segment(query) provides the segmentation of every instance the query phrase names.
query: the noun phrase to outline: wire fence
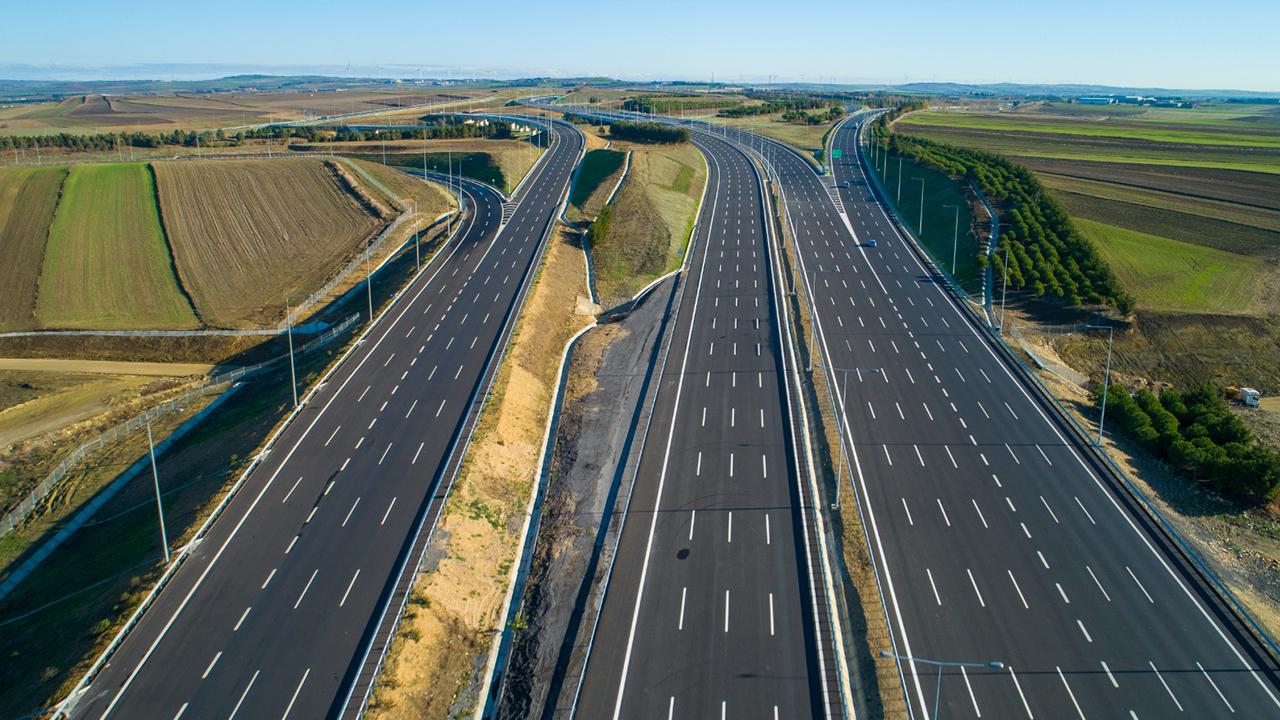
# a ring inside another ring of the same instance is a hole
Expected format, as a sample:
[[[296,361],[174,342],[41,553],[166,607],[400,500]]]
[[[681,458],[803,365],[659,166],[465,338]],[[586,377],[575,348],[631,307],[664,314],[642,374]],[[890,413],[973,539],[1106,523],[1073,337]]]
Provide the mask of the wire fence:
[[[96,435],[73,450],[21,501],[0,520],[0,537],[8,534],[25,521],[64,478],[93,453],[143,428],[158,418],[180,411],[194,400],[223,391],[232,383],[275,364],[288,356],[280,356],[249,366],[240,367],[210,377],[196,386],[188,389]],[[306,354],[329,342],[358,322],[361,315],[357,312],[302,346],[297,352]]]

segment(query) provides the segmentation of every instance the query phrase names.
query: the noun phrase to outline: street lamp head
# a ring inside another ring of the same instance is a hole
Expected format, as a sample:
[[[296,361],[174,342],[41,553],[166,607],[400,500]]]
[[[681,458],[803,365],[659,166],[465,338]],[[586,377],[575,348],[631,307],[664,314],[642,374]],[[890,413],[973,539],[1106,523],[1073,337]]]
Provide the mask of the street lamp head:
[[[883,650],[879,653],[881,657],[889,658],[893,658],[894,654],[887,650]]]
[[[987,662],[987,667],[999,670],[1005,667],[1004,663],[999,661],[993,661],[988,663]]]

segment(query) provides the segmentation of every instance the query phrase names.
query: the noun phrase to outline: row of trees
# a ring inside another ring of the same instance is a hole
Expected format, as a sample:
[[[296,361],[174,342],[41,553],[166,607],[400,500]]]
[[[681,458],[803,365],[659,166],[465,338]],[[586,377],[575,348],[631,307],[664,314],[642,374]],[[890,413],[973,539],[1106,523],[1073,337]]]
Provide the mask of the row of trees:
[[[741,105],[741,101],[730,98],[720,98],[691,95],[635,97],[625,99],[622,105],[622,109],[633,112],[664,114],[676,113],[686,111],[721,108],[731,108]]]
[[[732,118],[820,109],[827,107],[829,102],[818,98],[803,96],[788,96],[782,99],[771,99],[757,105],[741,105],[723,109],[718,112],[718,116]]]
[[[1280,456],[1260,443],[1238,417],[1232,414],[1222,395],[1208,382],[1185,391],[1167,389],[1158,395],[1145,388],[1132,395],[1122,390],[1109,393],[1106,404],[1107,417],[1121,432],[1184,473],[1206,483],[1218,493],[1251,502],[1262,503],[1274,500],[1280,487]],[[1095,404],[1100,405],[1102,400],[1095,398]]]
[[[819,112],[809,113],[804,111],[798,110],[789,111],[782,114],[781,119],[786,122],[792,122],[803,123],[811,125],[818,125],[837,120],[845,114],[845,108],[841,105],[833,105],[824,112]]]
[[[615,121],[610,124],[610,135],[622,140],[645,143],[677,143],[690,141],[690,132],[687,128],[669,126],[653,122],[641,122]]]
[[[379,130],[304,126],[275,126],[249,129],[226,134],[222,129],[214,131],[175,130],[171,132],[148,133],[140,132],[100,133],[90,135],[66,133],[26,136],[0,136],[0,152],[41,148],[61,149],[73,152],[113,151],[120,148],[199,147],[237,146],[250,139],[266,139],[287,141],[292,138],[314,143],[335,141],[342,142],[378,140],[478,138],[505,139],[513,136],[511,123],[491,120],[487,125],[452,123]]]
[[[873,140],[892,153],[907,156],[937,168],[952,177],[973,181],[989,199],[998,204],[1001,217],[1000,241],[1008,247],[1008,285],[1014,288],[1030,290],[1035,296],[1052,298],[1071,305],[1108,304],[1126,314],[1132,311],[1135,301],[1121,286],[1093,245],[1080,233],[1063,207],[1053,198],[1029,169],[994,154],[966,149],[892,132],[886,124],[877,123],[873,128]],[[998,284],[1005,280],[1004,254],[993,267]],[[984,267],[988,258],[980,252],[979,261]]]
[[[63,149],[75,152],[110,151],[123,147],[150,148],[168,145],[190,147],[213,145],[226,142],[229,138],[221,131],[188,131],[177,130],[167,133],[155,133],[133,132],[85,134],[62,133],[26,136],[0,136],[0,151],[23,150],[41,148]]]

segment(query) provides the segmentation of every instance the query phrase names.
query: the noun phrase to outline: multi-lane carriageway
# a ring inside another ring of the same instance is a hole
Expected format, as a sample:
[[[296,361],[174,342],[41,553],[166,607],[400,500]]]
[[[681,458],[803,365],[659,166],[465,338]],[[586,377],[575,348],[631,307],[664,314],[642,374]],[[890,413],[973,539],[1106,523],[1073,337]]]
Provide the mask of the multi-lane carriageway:
[[[1275,666],[1148,519],[1089,459],[1086,451],[940,284],[913,243],[896,229],[866,178],[858,136],[861,117],[842,124],[833,141],[846,158],[833,167],[845,213],[838,212],[821,180],[801,157],[775,145],[766,154],[776,167],[799,257],[816,311],[821,354],[832,372],[852,462],[849,481],[856,483],[893,635],[895,652],[909,659],[899,665],[915,717],[1061,718],[1280,717]],[[936,669],[914,658],[975,663],[980,667],[948,667],[941,676],[940,707],[935,707]]]
[[[856,488],[892,632],[893,647],[871,649],[897,652],[904,693],[914,717],[1280,717],[1275,664],[1182,555],[1099,463],[942,284],[918,247],[896,228],[867,177],[858,137],[864,118],[852,118],[833,136],[845,159],[834,166],[834,188],[792,150],[764,138],[721,128],[709,131],[756,153],[775,173],[815,314],[821,357],[831,374],[851,462],[846,480]],[[746,716],[768,715],[754,694]],[[944,668],[940,677],[927,661],[965,663]],[[687,694],[703,676],[680,677]]]
[[[520,203],[508,223],[500,228],[501,198],[485,186],[464,181],[461,187],[471,211],[464,230],[418,275],[316,391],[119,648],[70,711],[77,718],[297,718],[352,717],[359,712],[392,620],[451,481],[486,387],[491,378],[584,146],[580,132],[557,122],[556,139],[515,198]]]
[[[573,707],[557,709],[579,718],[794,718],[839,716],[840,703],[812,532],[812,502],[800,468],[789,382],[795,363],[787,349],[791,331],[780,307],[777,245],[768,229],[761,178],[742,151],[720,140],[706,135],[697,141],[708,162],[709,177],[660,387],[582,682]]]

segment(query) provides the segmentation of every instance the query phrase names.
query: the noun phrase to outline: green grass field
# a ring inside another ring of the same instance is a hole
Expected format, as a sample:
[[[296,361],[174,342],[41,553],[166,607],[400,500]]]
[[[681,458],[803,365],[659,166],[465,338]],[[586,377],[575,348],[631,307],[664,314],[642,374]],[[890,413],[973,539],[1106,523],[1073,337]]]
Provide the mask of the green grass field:
[[[102,164],[75,165],[66,179],[61,200],[53,220],[39,282],[35,315],[41,325],[52,328],[101,329],[146,328],[183,329],[199,325],[191,306],[179,285],[161,226],[153,177],[146,163]]]
[[[66,167],[44,168],[7,168],[0,171],[0,253],[3,257],[0,267],[0,330],[24,329],[33,326],[38,280],[45,253],[49,226],[54,214],[59,192],[67,173]]]
[[[1135,121],[1128,118],[1111,120],[1084,119],[1038,115],[1027,113],[975,113],[923,111],[910,114],[908,123],[913,126],[936,126],[1015,133],[1033,133],[1146,141],[1159,143],[1226,146],[1280,148],[1280,127],[1273,128],[1269,124],[1257,123],[1257,127],[1218,124],[1202,128],[1203,123],[1181,123],[1155,120]]]
[[[1096,246],[1123,284],[1137,298],[1139,309],[1235,315],[1256,313],[1263,298],[1268,274],[1264,260],[1084,219],[1076,219],[1078,227]]]
[[[622,170],[626,157],[626,152],[608,149],[597,149],[586,151],[570,194],[569,203],[572,209],[587,217],[594,216],[599,210]]]

